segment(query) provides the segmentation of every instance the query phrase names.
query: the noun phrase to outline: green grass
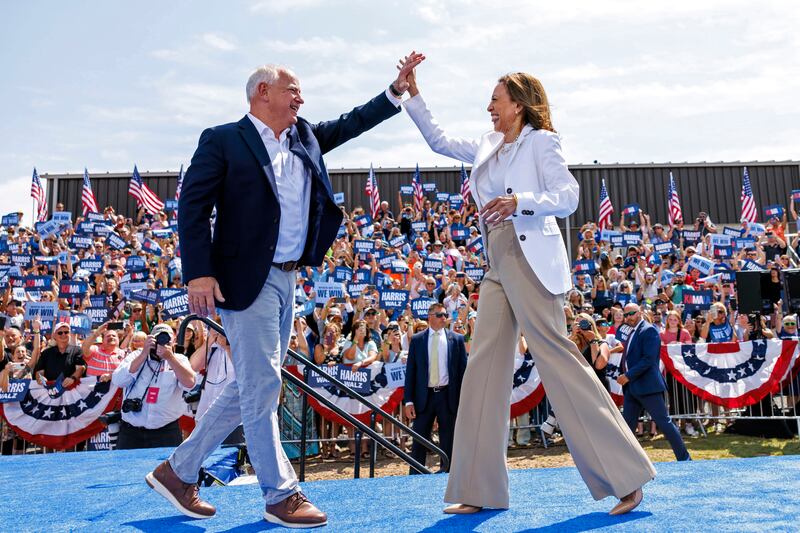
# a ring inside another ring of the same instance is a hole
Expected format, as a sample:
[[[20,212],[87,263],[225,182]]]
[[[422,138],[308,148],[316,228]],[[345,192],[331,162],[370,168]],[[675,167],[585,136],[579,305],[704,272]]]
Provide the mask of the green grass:
[[[800,455],[800,438],[788,439],[764,438],[729,434],[721,434],[709,433],[707,437],[683,437],[686,445],[693,459],[709,459],[742,458],[765,456],[788,455]],[[661,434],[654,439],[640,442],[652,460],[674,460],[669,443]]]

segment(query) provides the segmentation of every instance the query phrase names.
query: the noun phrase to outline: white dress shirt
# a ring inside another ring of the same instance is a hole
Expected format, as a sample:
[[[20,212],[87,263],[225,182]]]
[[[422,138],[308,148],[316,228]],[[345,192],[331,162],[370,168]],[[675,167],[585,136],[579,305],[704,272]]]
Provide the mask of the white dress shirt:
[[[429,373],[431,366],[431,358],[433,351],[433,343],[438,341],[438,358],[439,382],[437,386],[441,387],[449,384],[448,363],[448,349],[446,333],[444,327],[438,331],[428,328],[428,355],[429,359],[428,364]],[[428,383],[431,383],[429,378]]]
[[[507,195],[505,183],[509,165],[521,143],[530,132],[533,131],[531,125],[525,125],[516,140],[511,143],[504,143],[502,147],[488,160],[488,173],[477,180],[476,187],[477,185],[478,198],[476,202],[481,207],[497,197]]]
[[[176,420],[186,412],[186,404],[182,397],[183,390],[189,390],[181,385],[172,369],[166,361],[158,362],[148,359],[143,364],[139,371],[131,373],[130,366],[133,360],[140,354],[140,350],[136,350],[127,356],[112,374],[112,383],[123,390],[123,400],[129,398],[142,398],[142,411],[122,413],[122,420],[138,428],[153,429],[158,429]],[[153,403],[147,402],[147,392],[150,387],[158,389],[157,401]],[[188,366],[188,359],[183,355],[175,353],[176,357],[185,359]]]

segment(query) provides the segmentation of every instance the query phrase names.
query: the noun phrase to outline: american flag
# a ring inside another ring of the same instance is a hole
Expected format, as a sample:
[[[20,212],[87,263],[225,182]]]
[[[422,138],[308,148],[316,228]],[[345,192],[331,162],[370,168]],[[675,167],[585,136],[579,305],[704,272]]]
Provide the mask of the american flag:
[[[381,201],[377,182],[372,165],[371,163],[367,183],[365,189],[365,193],[370,197],[371,207],[371,214],[374,219],[377,216]]]
[[[37,221],[46,221],[48,214],[48,205],[47,207],[45,192],[42,186],[37,170],[34,167],[33,172],[31,190],[31,197],[36,201],[37,213],[36,212]]]
[[[175,196],[175,201],[177,202],[179,201],[183,183],[184,175],[183,164],[181,164],[177,184]],[[178,214],[178,209],[176,208],[173,214],[174,218],[177,218]]]
[[[670,171],[668,191],[668,218],[670,227],[673,227],[682,221],[682,211],[679,197],[672,173]]]
[[[83,179],[82,202],[83,210],[82,212],[84,216],[89,212],[99,212],[95,197],[93,193],[87,169],[85,167]]]
[[[417,163],[415,172],[412,183],[413,187],[414,207],[417,212],[421,211],[423,206],[424,200],[424,193],[421,181],[421,177],[419,171],[419,167]]]
[[[751,223],[757,221],[757,209],[753,195],[748,171],[746,166],[744,167],[742,191],[741,196],[742,207],[741,216],[741,221]]]
[[[463,164],[462,162],[461,173],[461,188],[460,193],[464,201],[464,207],[468,202],[468,200],[470,193],[469,179]]]
[[[144,184],[135,165],[132,177],[131,178],[129,188],[129,194],[135,197],[137,201],[137,206],[144,206],[145,210],[152,214],[155,214],[164,209],[164,202],[158,198],[156,194]]]
[[[605,182],[605,180],[602,180],[600,195],[599,211],[598,224],[601,230],[613,228],[612,215],[615,212],[609,196]]]

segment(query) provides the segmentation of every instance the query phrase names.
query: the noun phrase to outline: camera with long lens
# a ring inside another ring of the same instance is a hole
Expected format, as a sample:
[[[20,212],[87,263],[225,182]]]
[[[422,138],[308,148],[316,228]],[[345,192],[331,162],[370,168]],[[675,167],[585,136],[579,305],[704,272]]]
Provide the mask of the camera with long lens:
[[[161,362],[161,357],[157,354],[157,350],[158,346],[164,346],[168,344],[171,339],[171,335],[166,332],[162,332],[155,336],[156,345],[151,348],[149,355],[150,359]]]
[[[122,406],[122,412],[126,413],[131,412],[141,412],[143,404],[141,398],[128,398],[123,401]]]

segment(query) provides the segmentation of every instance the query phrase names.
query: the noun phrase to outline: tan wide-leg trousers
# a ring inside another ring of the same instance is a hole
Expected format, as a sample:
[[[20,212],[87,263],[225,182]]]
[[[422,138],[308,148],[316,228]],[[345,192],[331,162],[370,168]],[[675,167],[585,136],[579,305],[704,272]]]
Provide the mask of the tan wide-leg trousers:
[[[479,309],[474,337],[462,386],[454,439],[454,447],[445,501],[493,508],[509,508],[509,490],[506,457],[514,358],[520,330],[524,335],[574,461],[592,496],[598,500],[611,495],[622,498],[655,477],[655,469],[621,416],[611,398],[572,341],[567,338],[562,295],[554,295],[543,286],[525,259],[512,224],[507,221],[489,231],[486,247],[491,265],[481,285]]]

